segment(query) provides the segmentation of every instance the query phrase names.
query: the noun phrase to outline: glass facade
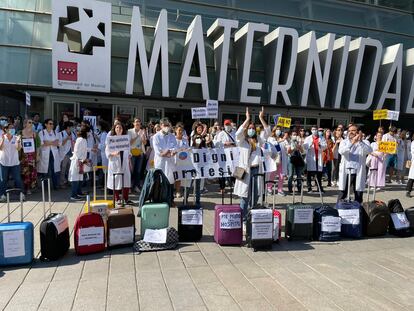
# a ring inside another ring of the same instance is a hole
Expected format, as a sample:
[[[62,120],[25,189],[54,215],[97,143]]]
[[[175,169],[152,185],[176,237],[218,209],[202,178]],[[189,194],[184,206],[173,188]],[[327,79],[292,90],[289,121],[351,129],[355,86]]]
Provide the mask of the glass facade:
[[[337,34],[337,37],[344,35],[370,37],[380,40],[384,47],[402,42],[404,49],[414,48],[414,21],[412,17],[413,7],[412,1],[370,0],[361,1],[331,0],[242,1],[234,0],[106,0],[112,3],[112,17],[113,21],[112,42],[111,92],[120,96],[124,95],[128,61],[130,25],[133,5],[140,6],[145,35],[148,43],[146,47],[150,53],[151,41],[160,10],[164,8],[168,11],[169,47],[170,95],[175,95],[178,87],[186,29],[197,14],[202,16],[204,34],[217,17],[239,20],[239,28],[247,22],[269,23],[270,31],[280,26],[296,28],[301,35],[314,29],[318,37],[330,32]],[[51,0],[0,0],[0,83],[51,88]],[[251,81],[264,81],[263,43],[258,41],[254,45],[251,77]],[[237,72],[232,50],[231,49],[226,96],[226,101],[233,102],[238,100]],[[216,92],[216,79],[212,41],[205,39],[210,96],[214,99]],[[188,85],[186,93],[186,99],[201,101],[201,90],[198,85]],[[134,92],[137,96],[143,94],[139,71],[139,63],[136,67]],[[161,96],[161,77],[157,74],[152,95]],[[261,97],[263,102],[267,102],[266,85],[262,86]]]

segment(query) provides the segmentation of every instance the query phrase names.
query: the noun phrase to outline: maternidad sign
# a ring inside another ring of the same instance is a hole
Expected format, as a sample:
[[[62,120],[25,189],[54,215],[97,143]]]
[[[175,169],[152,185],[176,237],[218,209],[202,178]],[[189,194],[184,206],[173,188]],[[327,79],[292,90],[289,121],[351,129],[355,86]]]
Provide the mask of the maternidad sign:
[[[234,83],[227,78],[230,57],[235,58],[238,77],[239,102],[254,104],[266,102],[271,105],[276,105],[278,97],[285,106],[297,105],[305,107],[312,104],[324,108],[358,110],[362,111],[386,108],[414,114],[414,48],[403,51],[403,43],[386,47],[375,38],[343,36],[329,33],[317,39],[315,30],[299,36],[297,29],[282,27],[271,30],[268,24],[249,22],[240,27],[238,20],[217,18],[208,29],[203,29],[202,15],[196,15],[187,29],[183,52],[183,58],[177,91],[170,89],[169,36],[168,19],[166,9],[160,10],[153,37],[145,38],[139,6],[133,6],[130,31],[129,57],[126,80],[126,94],[134,94],[135,72],[141,75],[144,96],[152,96],[156,73],[159,69],[162,97],[184,98],[189,84],[200,85],[203,100],[214,98],[220,101],[226,101],[226,83]],[[60,88],[104,92],[110,92],[111,4],[92,0],[62,0],[53,2],[52,23],[52,40],[53,88]],[[253,42],[263,42],[265,73],[263,81],[251,81],[251,64],[253,56]],[[214,87],[210,87],[207,75],[206,52],[206,42],[214,48],[216,77]],[[81,51],[72,51],[67,39],[80,41]],[[79,21],[70,20],[71,11],[79,13]],[[199,75],[189,74],[194,64]],[[267,99],[261,94],[267,85]],[[135,71],[138,61],[140,70]],[[211,89],[218,90],[213,95]],[[291,89],[297,90],[294,96]],[[234,55],[229,55],[232,49]]]

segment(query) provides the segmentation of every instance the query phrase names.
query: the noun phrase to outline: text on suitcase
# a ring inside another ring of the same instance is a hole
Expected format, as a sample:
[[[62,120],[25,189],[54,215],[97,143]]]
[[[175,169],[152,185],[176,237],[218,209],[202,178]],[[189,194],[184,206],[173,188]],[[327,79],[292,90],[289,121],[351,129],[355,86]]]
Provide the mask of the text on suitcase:
[[[100,244],[104,243],[104,227],[91,227],[87,228],[83,228],[79,230],[79,241],[78,245],[80,246],[84,246]]]
[[[237,213],[223,213],[223,212],[219,214],[220,218],[220,229],[237,229],[241,228],[241,213],[235,212]]]
[[[14,231],[7,231],[3,232],[3,246],[4,258],[18,257],[25,256],[24,234],[24,230],[16,230]]]

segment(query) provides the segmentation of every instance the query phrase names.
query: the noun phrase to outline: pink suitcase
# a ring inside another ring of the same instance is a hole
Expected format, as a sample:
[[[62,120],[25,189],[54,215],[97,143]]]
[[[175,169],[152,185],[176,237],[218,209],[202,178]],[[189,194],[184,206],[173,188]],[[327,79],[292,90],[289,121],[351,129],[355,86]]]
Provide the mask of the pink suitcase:
[[[222,245],[241,245],[243,240],[242,223],[242,211],[239,205],[232,205],[232,192],[230,195],[230,204],[224,204],[224,193],[222,196],[222,204],[215,205],[214,234],[214,239],[217,244]]]

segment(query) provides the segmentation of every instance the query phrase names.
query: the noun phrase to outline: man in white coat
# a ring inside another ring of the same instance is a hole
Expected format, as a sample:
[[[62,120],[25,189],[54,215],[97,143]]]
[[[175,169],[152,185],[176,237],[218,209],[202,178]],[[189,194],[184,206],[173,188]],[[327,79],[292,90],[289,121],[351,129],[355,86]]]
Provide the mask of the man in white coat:
[[[342,155],[339,171],[339,181],[338,185],[339,191],[338,200],[342,200],[347,198],[348,186],[348,182],[349,174],[351,177],[351,186],[353,189],[355,196],[355,201],[362,203],[363,199],[363,193],[366,181],[366,157],[373,151],[370,145],[363,141],[362,134],[356,125],[351,125],[348,129],[348,137],[340,142],[338,153]]]
[[[408,180],[406,190],[406,196],[410,198],[411,198],[411,192],[413,187],[414,179],[414,160],[413,162],[414,156],[414,143],[412,142],[411,141],[410,148],[410,154],[411,164],[409,172]]]
[[[323,136],[323,130],[318,131],[316,127],[313,126],[311,130],[311,135],[305,138],[304,142],[302,146],[306,153],[306,158],[305,158],[307,173],[307,184],[308,192],[312,192],[312,177],[316,176],[320,186],[320,191],[324,192],[322,185],[322,180],[323,162],[322,155],[323,151],[327,148],[327,143]],[[319,192],[318,188],[316,192]]]

